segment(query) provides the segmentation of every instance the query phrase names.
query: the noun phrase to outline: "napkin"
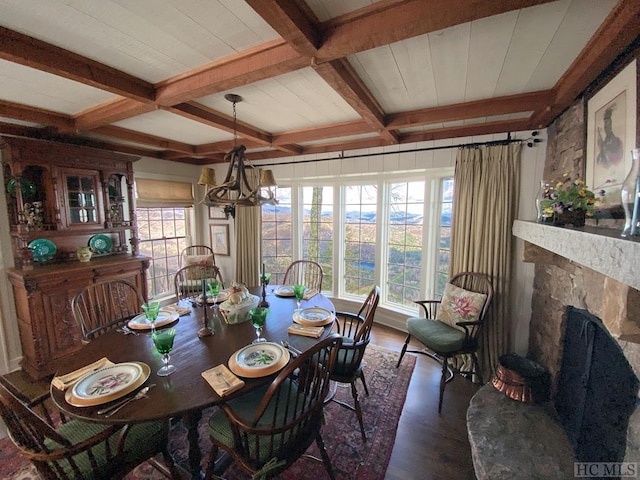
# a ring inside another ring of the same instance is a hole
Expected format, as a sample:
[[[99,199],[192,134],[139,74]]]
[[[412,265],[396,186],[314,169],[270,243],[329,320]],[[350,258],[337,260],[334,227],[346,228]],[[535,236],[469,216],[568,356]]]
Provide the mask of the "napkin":
[[[319,293],[320,292],[316,289],[310,289],[304,294],[303,298],[304,300],[308,300]]]
[[[168,311],[177,312],[179,316],[189,315],[191,313],[191,309],[188,307],[179,306],[176,302],[176,304],[174,304],[163,307],[163,309]]]
[[[295,323],[288,327],[287,332],[291,334],[306,336],[315,338],[319,338],[323,333],[324,327],[320,326],[310,327],[312,326],[305,326]]]
[[[236,376],[224,365],[222,364],[200,373],[202,376],[220,397],[224,396],[234,392],[241,388],[245,385],[245,382]]]
[[[54,377],[51,383],[56,388],[63,391],[70,387],[86,374],[108,366],[115,365],[108,358],[104,357],[99,360],[79,369],[63,375]]]

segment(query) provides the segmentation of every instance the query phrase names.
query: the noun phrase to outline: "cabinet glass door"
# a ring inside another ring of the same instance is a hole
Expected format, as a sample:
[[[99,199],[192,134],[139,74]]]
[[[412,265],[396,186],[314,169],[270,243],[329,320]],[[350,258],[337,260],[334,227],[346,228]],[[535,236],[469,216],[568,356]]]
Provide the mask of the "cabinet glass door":
[[[98,215],[96,184],[96,180],[95,176],[89,175],[66,175],[66,191],[68,206],[68,218],[70,224],[94,224],[99,222]]]

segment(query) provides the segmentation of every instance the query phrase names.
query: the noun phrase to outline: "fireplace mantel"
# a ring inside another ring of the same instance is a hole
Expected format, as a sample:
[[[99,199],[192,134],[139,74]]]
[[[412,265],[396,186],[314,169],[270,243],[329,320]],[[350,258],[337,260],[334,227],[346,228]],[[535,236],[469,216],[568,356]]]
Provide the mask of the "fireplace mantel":
[[[570,228],[559,227],[520,220],[516,220],[513,225],[512,231],[515,236],[535,245],[614,279],[637,290],[640,290],[640,270],[638,260],[640,256],[640,241],[620,238],[619,232],[615,230],[592,227]]]

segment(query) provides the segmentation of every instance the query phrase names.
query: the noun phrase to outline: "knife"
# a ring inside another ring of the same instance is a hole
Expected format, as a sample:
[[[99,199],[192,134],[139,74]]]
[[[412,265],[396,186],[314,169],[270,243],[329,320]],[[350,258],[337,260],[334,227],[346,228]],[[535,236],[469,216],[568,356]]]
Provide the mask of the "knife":
[[[146,386],[137,392],[135,396],[124,399],[106,408],[102,409],[97,412],[99,415],[106,414],[106,418],[107,417],[111,416],[131,401],[140,399],[146,396],[146,394],[155,384],[150,384],[152,385]]]

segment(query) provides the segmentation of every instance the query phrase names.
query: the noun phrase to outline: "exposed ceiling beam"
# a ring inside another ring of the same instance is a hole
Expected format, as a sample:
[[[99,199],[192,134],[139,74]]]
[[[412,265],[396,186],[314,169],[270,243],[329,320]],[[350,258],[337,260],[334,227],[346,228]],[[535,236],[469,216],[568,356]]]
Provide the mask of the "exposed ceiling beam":
[[[281,144],[306,142],[341,136],[345,136],[372,133],[372,128],[368,123],[363,121],[355,121],[323,126],[324,127],[317,127],[273,134],[272,139],[272,144],[277,145]]]
[[[384,112],[377,101],[357,75],[349,63],[345,58],[324,63],[314,67],[316,71],[355,111],[380,134],[383,139],[389,143],[398,143],[398,137],[396,133],[388,131],[385,124]]]
[[[115,101],[105,103],[80,113],[75,116],[75,127],[79,130],[88,130],[112,124],[112,123],[127,119],[131,117],[148,113],[157,109],[157,106],[153,104],[143,103],[130,99],[120,99]]]
[[[401,143],[407,143],[437,140],[470,136],[493,134],[519,131],[531,129],[532,127],[529,119],[521,119],[519,120],[510,120],[491,122],[454,127],[448,127],[428,130],[420,132],[414,132],[401,135]]]
[[[74,123],[72,117],[70,116],[47,110],[0,100],[0,117],[12,118],[28,122],[41,124],[47,126],[56,128],[61,130],[65,130],[73,127]]]
[[[144,102],[150,102],[154,100],[154,85],[95,61],[47,43],[0,26],[0,58],[82,83],[119,95],[135,99]]]
[[[318,27],[318,20],[304,2],[297,2],[293,0],[245,0],[282,38],[300,54],[309,57],[315,57],[321,41],[321,34]]]
[[[195,146],[172,140],[119,127],[111,126],[106,126],[92,130],[92,133],[122,140],[177,152],[184,156],[184,154],[195,155]]]
[[[341,58],[356,53],[475,20],[515,10],[549,2],[554,0],[429,0],[410,0],[406,1],[390,0],[383,0],[373,3],[372,5],[338,17],[323,23],[324,41],[318,52],[318,62]]]

